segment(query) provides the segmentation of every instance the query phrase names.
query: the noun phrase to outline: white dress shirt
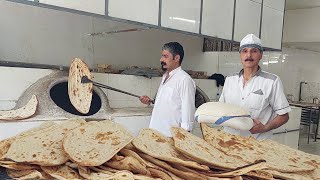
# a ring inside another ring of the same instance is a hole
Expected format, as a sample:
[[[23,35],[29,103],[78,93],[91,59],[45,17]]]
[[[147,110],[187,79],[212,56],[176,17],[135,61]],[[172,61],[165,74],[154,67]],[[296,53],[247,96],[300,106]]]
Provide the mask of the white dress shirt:
[[[184,71],[179,67],[170,72],[168,79],[164,82],[166,78],[167,74],[163,76],[160,86],[158,90],[152,114],[150,125],[149,127],[158,131],[169,137],[172,137],[170,130],[171,127],[181,127],[188,131],[192,130],[194,122],[195,104],[195,97],[196,87],[194,82],[192,78]]]
[[[255,75],[243,86],[244,79],[243,78],[243,70],[236,74],[232,76],[227,77],[225,83],[222,94],[221,95],[219,101],[233,104],[238,105],[242,107],[247,109],[250,113],[252,119],[258,119],[264,125],[275,118],[278,115],[283,115],[291,111],[289,104],[283,91],[283,87],[281,81],[279,77],[273,74],[266,72],[262,71],[260,67]],[[229,133],[244,136],[252,136],[259,140],[268,139],[272,137],[272,131],[267,132],[259,134],[251,134],[250,131],[244,131],[236,130],[231,128],[225,127],[224,130]]]

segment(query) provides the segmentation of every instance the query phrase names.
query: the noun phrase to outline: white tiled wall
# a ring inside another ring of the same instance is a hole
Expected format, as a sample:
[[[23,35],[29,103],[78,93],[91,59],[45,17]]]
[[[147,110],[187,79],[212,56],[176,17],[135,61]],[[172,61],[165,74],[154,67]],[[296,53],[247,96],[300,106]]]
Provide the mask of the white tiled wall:
[[[311,90],[303,89],[302,95],[309,94],[303,91],[311,91],[311,95],[316,94],[320,99],[320,84],[318,89],[318,83],[320,83],[320,70],[319,72],[320,62],[320,53],[310,51],[293,49],[289,48],[283,48],[283,52],[264,52],[263,58],[260,62],[260,65],[263,70],[273,73],[279,76],[282,81],[284,88],[285,94],[290,94],[294,95],[294,99],[298,101],[299,87],[299,83],[302,81],[306,81],[311,82],[310,85]],[[224,75],[229,75],[235,72],[239,72],[242,68],[238,52],[219,52],[218,55],[218,72]]]

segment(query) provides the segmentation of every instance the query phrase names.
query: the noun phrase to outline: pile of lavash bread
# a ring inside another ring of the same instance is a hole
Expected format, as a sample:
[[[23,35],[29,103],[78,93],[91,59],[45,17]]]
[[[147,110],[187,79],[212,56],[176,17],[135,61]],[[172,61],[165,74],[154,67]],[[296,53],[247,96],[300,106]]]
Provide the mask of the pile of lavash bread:
[[[119,124],[109,120],[87,122],[81,119],[71,119],[61,123],[47,122],[37,127],[0,142],[0,166],[5,167],[8,175],[14,179],[90,179],[94,180],[123,179],[174,179],[284,179],[320,179],[320,156],[313,155],[298,151],[270,140],[263,141],[226,134],[219,129],[210,127],[201,123],[204,139],[195,136],[181,128],[171,128],[172,138],[166,137],[153,129],[142,129],[138,136],[134,137],[128,130]]]

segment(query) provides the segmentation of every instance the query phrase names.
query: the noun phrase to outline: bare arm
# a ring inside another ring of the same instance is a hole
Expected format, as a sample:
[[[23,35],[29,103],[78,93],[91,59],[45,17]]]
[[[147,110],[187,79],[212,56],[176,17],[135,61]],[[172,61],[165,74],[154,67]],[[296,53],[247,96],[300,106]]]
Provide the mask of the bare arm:
[[[254,125],[250,130],[250,131],[252,134],[268,132],[269,131],[277,128],[288,122],[289,118],[289,117],[288,113],[281,115],[277,115],[274,119],[270,121],[265,125],[264,125],[258,120],[254,120]]]

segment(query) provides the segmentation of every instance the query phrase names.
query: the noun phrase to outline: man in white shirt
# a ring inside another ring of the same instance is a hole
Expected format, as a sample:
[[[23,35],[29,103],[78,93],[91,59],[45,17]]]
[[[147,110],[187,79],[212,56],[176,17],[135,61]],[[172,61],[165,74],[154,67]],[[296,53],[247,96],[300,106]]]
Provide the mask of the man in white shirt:
[[[291,109],[285,96],[283,91],[283,87],[280,79],[278,76],[261,70],[259,63],[262,57],[263,51],[261,40],[253,34],[249,34],[243,38],[240,44],[240,57],[243,68],[240,72],[226,78],[222,94],[219,101],[238,105],[247,109],[250,113],[251,117],[254,121],[254,127],[249,131],[241,131],[226,127],[223,129],[229,133],[244,136],[252,136],[259,140],[268,139],[272,137],[272,130],[277,128],[284,124],[288,121],[289,117],[288,113]]]
[[[185,71],[181,69],[181,65],[184,55],[184,51],[182,46],[177,42],[171,42],[164,45],[162,49],[162,56],[160,60],[162,68],[165,72],[162,79],[159,89],[158,89],[156,98],[149,127],[158,131],[169,137],[172,137],[170,130],[171,127],[181,127],[188,131],[192,130],[194,122],[195,104],[195,96],[196,88],[195,84],[193,80]],[[145,104],[150,104],[151,99],[147,96],[141,96],[140,101]]]

